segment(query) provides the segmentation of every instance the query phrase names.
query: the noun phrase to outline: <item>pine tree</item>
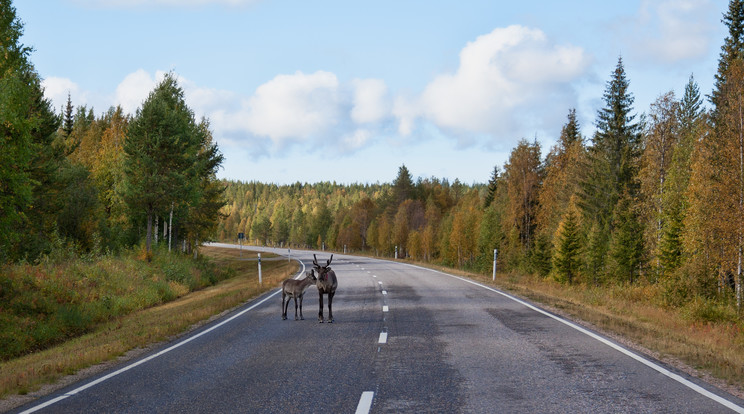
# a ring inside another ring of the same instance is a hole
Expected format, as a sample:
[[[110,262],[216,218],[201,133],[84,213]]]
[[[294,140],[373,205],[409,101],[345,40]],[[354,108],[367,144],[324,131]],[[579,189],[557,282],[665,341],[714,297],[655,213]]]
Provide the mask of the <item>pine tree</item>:
[[[63,127],[63,131],[66,137],[70,136],[72,132],[74,123],[73,113],[74,109],[72,105],[70,93],[68,93],[68,99],[64,111]]]
[[[31,205],[34,185],[29,169],[33,153],[32,131],[38,122],[29,116],[28,103],[31,98],[31,91],[24,81],[24,74],[32,70],[28,57],[31,49],[20,43],[23,27],[11,2],[3,1],[0,5],[0,78],[0,139],[2,145],[0,152],[0,263],[19,257],[14,251],[23,232],[22,228],[27,220],[26,213]]]
[[[126,178],[123,188],[124,197],[133,213],[143,215],[146,222],[146,252],[151,252],[152,234],[152,222],[155,215],[170,209],[172,204],[185,208],[184,200],[188,203],[192,198],[196,183],[194,179],[197,166],[197,153],[204,143],[197,129],[192,111],[186,105],[182,89],[178,85],[174,74],[168,73],[150,94],[130,124],[128,134],[123,146],[125,152],[124,169]]]
[[[579,220],[579,216],[574,208],[569,208],[564,215],[562,220],[559,226],[555,237],[556,245],[553,257],[553,265],[560,279],[572,284],[582,266],[581,257],[581,253],[582,247]]]
[[[404,164],[398,169],[398,174],[393,183],[393,188],[395,200],[395,204],[393,214],[397,210],[398,206],[406,200],[413,197],[413,181],[410,172]]]
[[[484,208],[486,209],[490,206],[494,199],[495,195],[497,191],[500,174],[498,165],[496,165],[489,180],[486,196],[484,202]]]
[[[634,98],[629,91],[629,83],[620,57],[604,94],[605,106],[597,112],[597,130],[592,139],[592,145],[589,149],[589,165],[587,175],[581,185],[582,189],[580,205],[587,223],[594,223],[593,231],[607,231],[611,238],[590,236],[590,247],[588,251],[592,265],[597,266],[597,271],[604,272],[605,263],[603,253],[609,251],[608,246],[600,243],[609,242],[614,233],[615,219],[615,210],[623,194],[630,199],[636,199],[639,188],[637,176],[641,146],[641,124],[634,122],[636,114],[632,114]],[[630,219],[626,211],[619,216]]]

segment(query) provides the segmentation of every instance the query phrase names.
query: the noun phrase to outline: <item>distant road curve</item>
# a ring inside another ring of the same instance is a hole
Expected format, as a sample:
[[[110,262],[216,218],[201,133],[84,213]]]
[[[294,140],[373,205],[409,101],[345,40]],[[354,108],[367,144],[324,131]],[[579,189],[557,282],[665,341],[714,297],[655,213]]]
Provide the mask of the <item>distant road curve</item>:
[[[459,277],[409,264],[334,253],[332,265],[340,282],[334,302],[334,324],[317,324],[317,291],[307,290],[304,303],[305,321],[282,321],[278,289],[252,301],[240,309],[163,348],[21,408],[17,412],[272,412],[333,413],[445,412],[449,413],[538,412],[597,412],[744,413],[744,401],[652,359],[628,350],[604,337],[503,292]],[[291,250],[292,257],[309,266],[315,253],[324,263],[331,253]],[[253,247],[249,249],[287,255],[288,250]]]

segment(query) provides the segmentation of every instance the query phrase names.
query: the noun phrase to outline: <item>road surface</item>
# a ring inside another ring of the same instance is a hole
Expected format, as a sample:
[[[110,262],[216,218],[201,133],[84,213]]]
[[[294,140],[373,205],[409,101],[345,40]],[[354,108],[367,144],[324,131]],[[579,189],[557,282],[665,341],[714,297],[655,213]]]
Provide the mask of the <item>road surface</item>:
[[[335,324],[317,323],[318,295],[313,286],[305,293],[304,321],[282,321],[278,289],[246,304],[229,315],[151,353],[20,408],[15,412],[82,413],[174,413],[188,412],[221,413],[387,413],[417,412],[456,413],[603,413],[695,413],[744,412],[744,401],[642,355],[631,352],[607,339],[497,290],[454,276],[402,263],[335,254],[331,265],[340,280],[334,303]],[[291,256],[310,267],[313,251],[291,251]],[[330,254],[316,252],[323,264]],[[287,255],[287,249],[264,249]]]

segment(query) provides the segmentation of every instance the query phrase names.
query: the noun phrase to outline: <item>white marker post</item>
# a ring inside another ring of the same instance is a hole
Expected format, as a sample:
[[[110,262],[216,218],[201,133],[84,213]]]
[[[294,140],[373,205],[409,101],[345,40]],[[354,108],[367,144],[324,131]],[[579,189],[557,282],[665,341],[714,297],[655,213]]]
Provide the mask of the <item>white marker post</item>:
[[[261,262],[261,255],[262,254],[258,253],[258,272],[259,284],[262,285],[262,279]]]
[[[495,279],[497,268],[497,249],[494,249],[493,266],[493,281],[495,281]]]
[[[291,262],[291,249],[288,248],[288,261]]]

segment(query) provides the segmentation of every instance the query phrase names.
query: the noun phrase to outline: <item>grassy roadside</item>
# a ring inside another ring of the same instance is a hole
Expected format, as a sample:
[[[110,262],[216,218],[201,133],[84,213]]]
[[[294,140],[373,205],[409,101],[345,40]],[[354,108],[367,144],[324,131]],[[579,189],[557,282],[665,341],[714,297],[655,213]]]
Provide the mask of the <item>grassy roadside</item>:
[[[186,294],[170,302],[118,317],[100,324],[92,331],[47,349],[0,363],[0,399],[13,395],[24,395],[38,390],[42,385],[51,383],[87,367],[114,359],[134,349],[143,348],[155,343],[169,339],[220,313],[233,308],[258,295],[275,287],[284,279],[296,273],[299,265],[295,262],[265,260],[262,264],[263,285],[259,285],[257,278],[256,253],[243,250],[241,257],[238,250],[203,247],[202,253],[210,257],[218,269],[228,270],[234,276],[212,286]],[[31,395],[26,398],[12,398],[19,404],[31,399]],[[0,411],[13,407],[0,405]],[[270,259],[271,255],[263,254],[263,258]]]

